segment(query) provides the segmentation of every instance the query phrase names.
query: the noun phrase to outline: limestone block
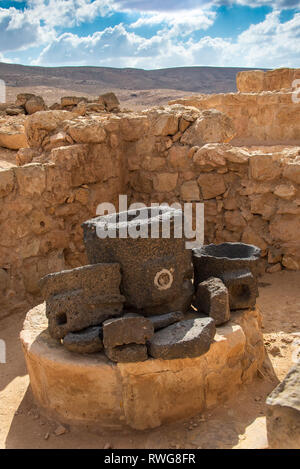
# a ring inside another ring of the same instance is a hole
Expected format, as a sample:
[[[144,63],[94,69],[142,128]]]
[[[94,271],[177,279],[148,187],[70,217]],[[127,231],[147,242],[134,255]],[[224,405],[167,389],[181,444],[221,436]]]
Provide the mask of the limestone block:
[[[14,175],[14,171],[11,169],[0,169],[0,198],[3,197],[7,196],[13,190],[15,183]]]
[[[192,181],[188,181],[182,184],[181,189],[181,198],[182,200],[187,202],[196,201],[200,201],[200,194],[199,187],[196,181]]]
[[[269,446],[272,449],[300,449],[300,362],[291,369],[285,378],[269,396],[266,401],[267,409],[267,430]]]
[[[268,155],[257,155],[251,156],[250,160],[250,173],[252,177],[256,180],[261,181],[271,181],[280,177],[281,173],[281,169],[278,163],[272,159],[272,155]]]
[[[105,130],[100,121],[87,119],[75,122],[68,126],[68,133],[71,137],[76,143],[103,143],[106,139],[106,134]]]
[[[181,143],[193,146],[201,146],[210,143],[227,143],[235,136],[235,131],[231,119],[226,115],[221,112],[213,109],[203,111],[198,119],[185,132],[181,139]]]
[[[42,147],[47,141],[47,137],[59,127],[64,121],[69,120],[77,116],[76,114],[66,111],[55,110],[53,111],[41,111],[38,113],[33,114],[27,117],[25,123],[25,134],[27,138],[29,146],[32,148],[38,148]],[[23,148],[28,145],[22,145]]]
[[[20,195],[30,197],[39,196],[45,191],[46,187],[46,173],[45,168],[42,164],[36,163],[31,163],[20,167],[15,168],[15,172],[19,190]]]
[[[300,184],[300,161],[297,161],[297,160],[287,164],[283,171],[283,176],[293,182],[297,184]]]
[[[160,192],[170,192],[176,189],[178,178],[178,173],[158,173],[157,175],[156,173],[154,180],[153,179],[153,184],[155,191]]]
[[[223,194],[227,190],[225,185],[223,176],[215,173],[209,174],[201,174],[198,179],[198,183],[200,186],[202,193],[204,199],[211,199]]]
[[[119,101],[117,97],[113,92],[110,92],[99,96],[99,102],[103,102],[108,112],[110,112],[119,109],[120,102]]]
[[[26,113],[30,115],[35,113],[36,112],[43,111],[47,108],[43,98],[40,96],[35,96],[26,101],[25,106]]]

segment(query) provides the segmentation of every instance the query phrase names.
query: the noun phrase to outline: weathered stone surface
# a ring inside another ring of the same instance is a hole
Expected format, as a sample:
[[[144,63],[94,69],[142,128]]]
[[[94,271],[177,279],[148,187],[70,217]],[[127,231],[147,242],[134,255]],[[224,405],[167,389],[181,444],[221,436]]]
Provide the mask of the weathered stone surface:
[[[297,184],[300,184],[300,163],[299,159],[295,159],[295,161],[289,162],[285,168],[284,167],[283,175],[284,177]]]
[[[68,332],[76,332],[91,326],[96,326],[102,324],[107,318],[119,316],[123,307],[124,297],[119,294],[119,287],[121,279],[119,264],[100,264],[81,267],[67,271],[47,275],[41,280],[40,285],[43,296],[46,301],[46,313],[49,320],[49,331],[52,337],[59,339],[65,337]]]
[[[203,111],[198,119],[185,132],[181,140],[182,143],[194,146],[201,146],[207,143],[227,143],[235,136],[235,131],[231,119],[226,115],[221,112],[213,109]]]
[[[14,171],[10,169],[11,170],[5,170],[0,169],[0,198],[5,196],[7,195],[13,190],[14,186]]]
[[[256,300],[259,295],[257,280],[250,271],[232,271],[230,272],[225,272],[221,277],[228,290],[229,294],[229,302],[231,310],[254,308],[256,303]]]
[[[286,200],[289,200],[293,198],[296,194],[296,190],[293,184],[281,184],[277,186],[276,186],[274,190],[274,193],[276,196]]]
[[[194,319],[182,321],[167,327],[155,333],[152,339],[150,340],[148,348],[149,354],[153,357],[168,360],[178,358],[196,357],[206,353],[209,349],[216,332],[215,323],[212,318],[203,319]]]
[[[238,91],[245,93],[250,92],[260,92],[264,90],[265,83],[265,72],[261,70],[253,70],[249,71],[245,71],[237,73],[237,87]]]
[[[101,126],[101,122],[95,120],[91,121],[87,120],[82,120],[73,124],[68,127],[68,133],[71,137],[76,143],[103,143],[106,138],[106,134],[105,129]]]
[[[25,134],[27,138],[29,144],[31,148],[39,148],[44,146],[47,141],[47,137],[57,130],[58,127],[62,125],[63,122],[69,119],[76,117],[76,114],[66,111],[55,110],[53,111],[41,111],[32,115],[27,117],[25,123]],[[21,147],[26,147],[26,145],[22,145]]]
[[[202,193],[204,199],[211,199],[223,194],[227,190],[225,185],[223,176],[218,174],[212,173],[208,174],[201,174],[198,179],[198,183],[200,186]]]
[[[189,181],[184,183],[181,187],[181,199],[184,201],[189,202],[196,201],[200,201],[200,194],[199,187],[196,181]]]
[[[195,300],[195,305],[199,311],[209,316],[214,319],[217,326],[224,324],[230,320],[229,295],[228,290],[220,278],[211,278],[199,284],[197,288]]]
[[[173,312],[161,315],[149,317],[149,318],[153,325],[155,331],[162,329],[175,323],[184,320],[184,315],[183,313],[179,311],[180,312]]]
[[[240,391],[242,383],[250,383],[254,378],[264,359],[264,348],[259,311],[242,311],[234,314],[234,321],[219,327],[209,351],[204,355],[194,358],[167,360],[150,360],[140,363],[122,363],[114,364],[102,354],[83,356],[71,354],[57,341],[51,338],[48,333],[44,306],[40,305],[31,310],[27,315],[21,337],[34,398],[47,414],[60,422],[82,424],[86,431],[86,426],[92,424],[111,429],[129,426],[141,430],[157,427],[165,423],[198,415],[206,408],[211,408],[224,402]]]
[[[195,278],[195,284],[197,285],[211,277],[223,278],[222,277],[224,273],[234,271],[241,271],[250,270],[257,277],[259,258],[260,260],[260,249],[255,246],[238,243],[223,243],[218,245],[213,244],[194,249],[193,252],[193,258]]]
[[[255,246],[238,243],[225,243],[218,245],[213,245],[203,246],[202,248],[193,250],[193,259],[195,275],[195,284],[197,285],[211,277],[216,277],[221,279],[229,290],[229,300],[231,309],[237,309],[250,308],[254,306],[258,295],[257,278],[259,270],[259,261],[261,253],[260,249]]]
[[[40,96],[35,96],[26,101],[26,102],[24,106],[27,113],[28,114],[30,115],[35,113],[36,112],[43,111],[47,109],[46,105],[43,98]]]
[[[109,113],[110,112],[119,109],[120,102],[114,93],[110,92],[102,95],[98,99],[100,103],[104,103],[105,107]]]
[[[148,359],[147,346],[139,344],[129,344],[127,345],[119,346],[112,348],[105,348],[105,354],[111,361],[119,363],[126,363],[143,362]]]
[[[256,70],[247,71],[239,72],[237,75],[237,87],[239,92],[246,93],[258,93],[264,91],[269,91],[285,89],[291,89],[293,81],[297,78],[300,78],[300,73],[299,69],[283,68],[268,71]]]
[[[271,181],[275,179],[280,177],[281,173],[281,169],[278,163],[273,159],[272,155],[255,155],[250,158],[250,169],[251,175],[255,180],[262,181]]]
[[[154,179],[153,183],[155,191],[160,192],[169,192],[173,191],[176,187],[178,179],[178,173],[158,173]]]
[[[31,93],[19,93],[17,96],[17,98],[15,103],[18,107],[19,106],[25,107],[26,102],[31,99],[36,97],[34,96],[37,96]]]
[[[62,107],[75,106],[82,102],[86,103],[88,101],[86,97],[69,96],[67,97],[62,97],[61,100],[61,105]]]
[[[271,449],[300,449],[300,362],[291,369],[285,378],[269,396],[266,401],[267,409],[267,429],[269,445]]]
[[[46,187],[46,173],[45,168],[42,164],[36,163],[31,163],[21,167],[15,168],[15,172],[17,181],[19,187],[20,195],[30,197],[39,196],[45,191]]]
[[[22,166],[28,164],[32,162],[33,158],[39,155],[38,151],[34,150],[30,148],[21,148],[18,152],[16,156],[16,161],[18,166]]]
[[[2,147],[13,150],[18,150],[28,146],[28,142],[25,134],[24,127],[25,116],[17,116],[15,117],[7,117],[4,121],[0,119],[0,147]]]
[[[63,341],[63,345],[70,351],[76,353],[85,354],[96,353],[102,351],[103,347],[102,334],[103,336],[102,327],[98,326],[99,327],[91,327],[83,330],[79,332],[70,332],[64,337]]]
[[[236,93],[205,95],[193,96],[172,101],[168,104],[174,105],[176,103],[188,106],[193,106],[201,110],[216,109],[226,114],[232,121],[236,134],[233,143],[239,146],[260,145],[294,144],[299,145],[300,141],[300,124],[298,119],[300,104],[292,102],[292,90],[279,92],[254,94],[250,93]],[[257,112],[259,108],[261,112]]]
[[[119,346],[131,344],[146,344],[146,341],[151,339],[154,333],[153,323],[147,318],[133,314],[127,314],[120,318],[106,320],[103,324],[103,342],[105,348],[113,348]]]
[[[171,208],[159,207],[152,209],[150,207],[139,210],[139,214],[135,211],[119,213],[115,216],[104,216],[88,221],[83,224],[85,244],[89,261],[93,263],[106,262],[117,262],[121,264],[122,270],[122,290],[125,296],[128,309],[140,310],[143,315],[150,316],[176,311],[188,311],[193,293],[191,261],[191,252],[185,248],[185,238],[174,238],[174,229],[175,223],[182,223],[182,212]],[[161,238],[163,223],[170,224],[170,238]],[[108,229],[117,234],[115,238],[99,239]],[[152,225],[160,237],[151,237]],[[122,232],[124,237],[119,237]],[[140,237],[143,232],[145,237]]]

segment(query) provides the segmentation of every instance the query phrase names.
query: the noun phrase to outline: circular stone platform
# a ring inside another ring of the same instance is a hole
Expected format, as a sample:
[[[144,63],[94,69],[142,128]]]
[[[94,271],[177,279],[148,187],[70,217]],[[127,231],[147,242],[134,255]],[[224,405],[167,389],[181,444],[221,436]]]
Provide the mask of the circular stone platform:
[[[164,423],[196,415],[205,409],[218,405],[236,393],[241,385],[252,380],[264,358],[264,349],[261,328],[261,317],[258,310],[232,312],[232,320],[224,326],[218,327],[214,342],[207,353],[199,357],[168,360],[150,359],[145,362],[115,364],[108,360],[103,353],[88,355],[74,354],[65,349],[60,342],[50,338],[47,328],[48,324],[45,314],[45,305],[41,304],[29,311],[20,336],[30,377],[31,386],[36,402],[47,415],[64,423],[79,424],[102,428],[118,429],[128,426],[140,430],[157,427]]]

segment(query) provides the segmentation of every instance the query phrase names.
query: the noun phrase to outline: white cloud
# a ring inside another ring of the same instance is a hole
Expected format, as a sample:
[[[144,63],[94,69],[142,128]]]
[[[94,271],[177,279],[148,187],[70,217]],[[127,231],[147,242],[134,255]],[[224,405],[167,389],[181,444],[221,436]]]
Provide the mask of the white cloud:
[[[250,6],[267,5],[285,7],[299,5],[299,0],[234,0],[114,0],[28,0],[26,9],[0,8],[0,41],[2,55],[10,51],[26,49],[30,47],[43,45],[44,49],[34,63],[44,65],[100,65],[151,68],[192,65],[206,65],[260,67],[300,66],[300,13],[295,14],[291,20],[284,23],[280,23],[280,10],[274,10],[261,23],[251,26],[234,41],[230,39],[206,36],[198,41],[193,39],[192,33],[199,30],[206,30],[214,23],[216,15],[215,10],[209,10],[213,5],[238,3]],[[108,15],[115,11],[125,11],[134,9],[140,13],[139,19],[127,27],[121,24],[84,37],[69,33],[62,34],[63,30],[85,22],[91,22],[98,16]],[[139,28],[145,26],[158,26],[159,31],[149,39],[139,34]]]
[[[161,32],[149,39],[144,38],[133,32],[128,32],[122,24],[86,37],[79,37],[73,34],[63,34],[48,45],[35,63],[42,65],[64,64],[109,66],[124,67],[156,68],[199,65],[253,67],[264,67],[269,68],[285,66],[300,67],[300,43],[299,39],[300,23],[300,13],[295,15],[291,20],[284,23],[279,22],[280,12],[274,12],[269,14],[263,22],[252,26],[238,37],[236,41],[222,38],[203,37],[198,41],[183,37],[179,39],[167,31]]]
[[[267,6],[278,9],[291,8],[300,8],[299,0],[115,0],[116,8],[127,10],[135,10],[141,12],[161,12],[184,11],[198,9],[201,7],[208,8],[215,6],[227,5],[228,6],[235,5],[240,5],[254,7]]]
[[[210,11],[195,9],[196,10],[182,11],[184,12],[173,11],[166,13],[167,12],[162,12],[151,14],[144,14],[135,22],[130,25],[130,28],[137,29],[146,26],[159,26],[164,29],[169,30],[171,34],[176,35],[186,36],[195,31],[205,30],[212,26],[216,17],[216,12]]]

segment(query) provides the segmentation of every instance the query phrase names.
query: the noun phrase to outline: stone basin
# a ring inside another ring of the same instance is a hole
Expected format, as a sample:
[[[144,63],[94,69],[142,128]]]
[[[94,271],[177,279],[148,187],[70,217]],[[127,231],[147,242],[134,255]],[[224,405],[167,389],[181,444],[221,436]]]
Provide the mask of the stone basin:
[[[241,386],[252,381],[264,359],[264,348],[261,330],[261,315],[258,309],[233,312],[231,321],[224,326],[218,327],[214,340],[208,352],[198,357],[172,360],[150,359],[144,362],[130,363],[114,363],[107,359],[103,353],[84,355],[72,353],[65,349],[59,340],[51,338],[48,331],[48,323],[45,312],[45,304],[41,304],[28,312],[21,335],[21,339],[34,397],[42,413],[63,423],[79,425],[93,429],[125,429],[129,427],[141,430],[158,427],[162,424],[197,415],[205,409],[219,405],[238,392]]]
[[[193,258],[195,285],[196,289],[200,283],[207,280],[211,277],[216,277],[221,279],[229,290],[230,308],[234,310],[246,308],[251,308],[255,306],[258,293],[257,281],[261,251],[257,246],[240,243],[223,243],[218,245],[212,244],[198,248],[193,250]]]

